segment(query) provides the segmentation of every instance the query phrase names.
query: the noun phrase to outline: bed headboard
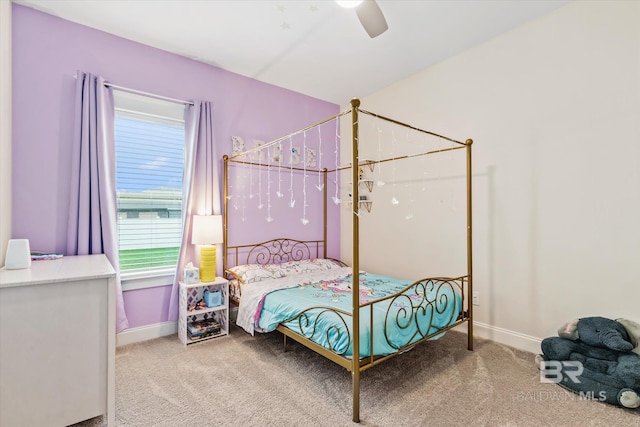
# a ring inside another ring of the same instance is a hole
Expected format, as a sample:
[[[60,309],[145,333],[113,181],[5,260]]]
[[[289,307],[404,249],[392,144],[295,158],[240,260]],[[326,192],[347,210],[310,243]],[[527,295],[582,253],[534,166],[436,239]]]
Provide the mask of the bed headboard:
[[[253,244],[230,246],[226,246],[224,261],[224,269],[243,264],[257,264],[280,263],[291,261],[297,261],[305,259],[320,258],[326,258],[326,245],[324,240],[298,240],[286,238],[278,238],[259,243]]]

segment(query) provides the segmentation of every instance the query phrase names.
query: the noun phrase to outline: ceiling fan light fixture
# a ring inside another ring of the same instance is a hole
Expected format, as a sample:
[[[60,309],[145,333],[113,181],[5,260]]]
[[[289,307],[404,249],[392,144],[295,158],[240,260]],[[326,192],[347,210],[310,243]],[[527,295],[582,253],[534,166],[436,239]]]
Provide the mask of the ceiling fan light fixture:
[[[336,3],[343,8],[355,9],[356,14],[364,29],[371,38],[374,38],[385,32],[388,28],[388,25],[382,11],[375,0],[336,0]]]
[[[336,3],[340,6],[344,8],[354,8],[361,4],[363,0],[336,0]]]
[[[387,31],[388,25],[383,13],[379,6],[375,0],[366,0],[356,9],[356,13],[363,27],[370,37],[374,38]]]

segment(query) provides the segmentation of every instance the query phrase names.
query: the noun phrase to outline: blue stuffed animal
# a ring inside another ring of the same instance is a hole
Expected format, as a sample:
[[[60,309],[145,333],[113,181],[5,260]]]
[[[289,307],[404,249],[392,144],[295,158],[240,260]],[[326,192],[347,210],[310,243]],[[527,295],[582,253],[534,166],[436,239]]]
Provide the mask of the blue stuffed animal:
[[[640,324],[624,319],[613,320],[601,317],[589,317],[571,321],[561,327],[558,331],[559,336],[544,339],[541,344],[543,354],[538,356],[539,368],[554,367],[550,373],[557,377],[559,384],[571,390],[611,404],[632,408],[640,408]]]

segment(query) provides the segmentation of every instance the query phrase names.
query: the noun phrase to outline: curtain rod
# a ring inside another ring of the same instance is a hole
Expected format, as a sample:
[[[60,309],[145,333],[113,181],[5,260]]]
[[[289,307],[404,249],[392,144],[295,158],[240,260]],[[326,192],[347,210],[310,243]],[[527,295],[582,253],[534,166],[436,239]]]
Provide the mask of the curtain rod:
[[[189,101],[181,100],[151,93],[129,88],[117,85],[107,82],[103,84],[108,87],[130,93],[146,96],[158,99],[167,101],[187,105],[194,105],[194,101]]]

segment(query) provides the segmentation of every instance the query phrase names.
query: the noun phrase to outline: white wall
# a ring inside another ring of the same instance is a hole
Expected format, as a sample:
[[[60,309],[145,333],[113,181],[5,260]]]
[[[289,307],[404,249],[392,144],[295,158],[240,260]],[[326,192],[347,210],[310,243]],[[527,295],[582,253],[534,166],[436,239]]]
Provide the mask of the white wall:
[[[640,285],[640,46],[640,1],[578,1],[430,68],[362,100],[362,107],[461,140],[473,137],[474,165],[474,279],[481,301],[475,312],[478,334],[531,351],[539,351],[538,339],[555,335],[558,327],[571,318],[597,315],[614,318],[625,317],[640,321]],[[368,248],[360,267],[393,271],[395,265],[405,266],[395,271],[420,275],[419,269],[434,270],[432,263],[420,261],[408,269],[406,259],[424,252],[426,247],[439,244],[447,250],[459,250],[459,236],[454,233],[455,243],[438,243],[432,238],[438,235],[439,225],[428,218],[412,225],[409,233],[380,260],[369,248],[391,246],[377,237],[385,228],[406,228],[406,220],[389,221],[393,207],[385,197],[373,206],[373,213],[365,221],[373,232],[362,231],[361,246]],[[447,275],[457,264],[443,257],[437,261]],[[435,195],[435,204],[446,199],[451,190],[442,187]],[[343,248],[349,247],[350,231],[344,228]],[[465,207],[454,202],[447,208],[453,212]],[[445,172],[443,181],[452,173]]]
[[[11,2],[7,0],[0,0],[0,266],[4,265],[7,242],[10,238],[11,234],[11,154],[12,134],[11,130],[12,86],[11,73],[12,69],[11,58]]]

